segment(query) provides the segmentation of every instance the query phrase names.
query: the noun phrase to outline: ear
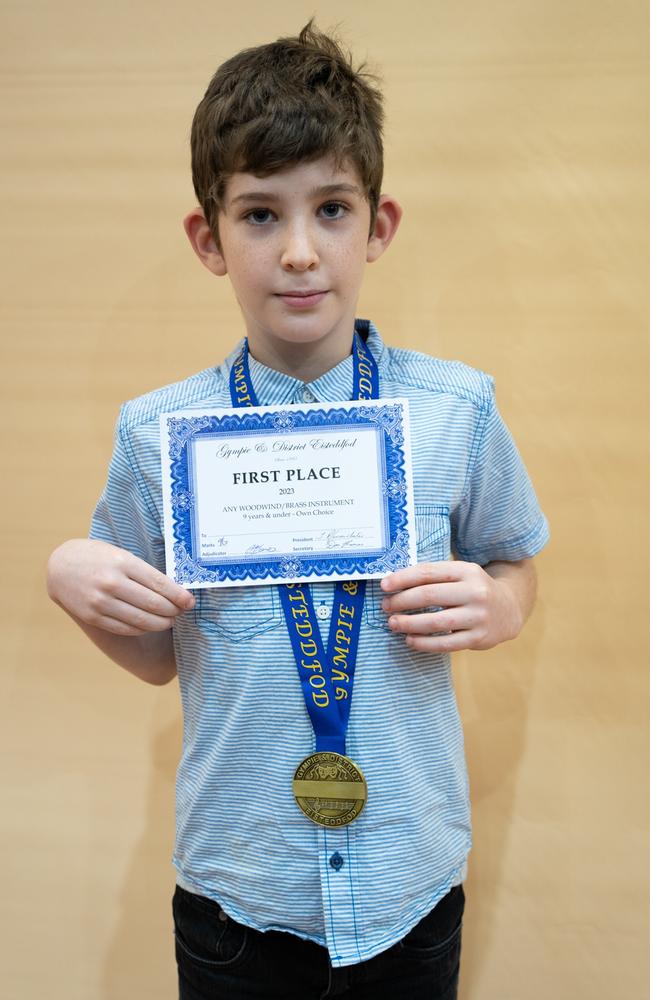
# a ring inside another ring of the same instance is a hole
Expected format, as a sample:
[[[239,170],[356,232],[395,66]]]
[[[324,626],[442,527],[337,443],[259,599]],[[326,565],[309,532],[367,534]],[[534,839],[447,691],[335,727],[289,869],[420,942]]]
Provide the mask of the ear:
[[[227,272],[226,262],[222,252],[217,243],[202,209],[197,207],[188,214],[183,221],[183,226],[194,251],[206,268],[214,274],[223,277]]]
[[[398,228],[403,212],[401,207],[397,201],[389,195],[383,194],[380,197],[373,231],[369,239],[367,249],[367,262],[373,262],[381,256],[392,240]]]

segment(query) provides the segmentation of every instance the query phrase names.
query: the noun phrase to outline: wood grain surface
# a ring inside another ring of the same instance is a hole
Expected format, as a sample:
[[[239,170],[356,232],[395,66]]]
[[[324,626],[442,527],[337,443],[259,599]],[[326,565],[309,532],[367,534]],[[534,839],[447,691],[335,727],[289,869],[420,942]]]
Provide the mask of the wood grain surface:
[[[539,559],[541,598],[520,640],[489,652],[458,655],[455,669],[469,760],[475,823],[462,973],[461,1000],[624,1000],[647,995],[648,970],[648,417],[650,13],[646,2],[491,0],[307,4],[127,2],[0,2],[1,87],[2,495],[1,845],[5,864],[0,906],[3,995],[14,1000],[169,1000],[176,995],[171,919],[174,772],[181,744],[177,685],[151,689],[104,659],[44,595],[44,566],[50,549],[67,537],[84,535],[106,472],[119,402],[218,362],[243,332],[230,287],[201,269],[186,242],[180,219],[193,204],[187,139],[194,109],[218,63],[240,48],[297,32],[313,12],[382,72],[388,102],[386,188],[404,203],[405,219],[392,249],[368,271],[359,312],[374,319],[388,342],[464,361],[495,374],[498,396],[552,525],[552,543]]]

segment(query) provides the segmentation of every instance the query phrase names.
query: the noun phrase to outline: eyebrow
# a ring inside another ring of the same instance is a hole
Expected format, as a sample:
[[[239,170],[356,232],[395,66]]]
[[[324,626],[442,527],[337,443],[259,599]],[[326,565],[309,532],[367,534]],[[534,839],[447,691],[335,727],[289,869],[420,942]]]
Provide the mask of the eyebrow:
[[[361,195],[361,189],[356,185],[342,182],[320,186],[309,191],[309,197],[324,197],[334,195],[338,193],[344,193]],[[265,191],[257,192],[256,191],[243,193],[231,199],[230,204],[233,205],[240,203],[277,202],[281,200],[281,196],[272,191]]]

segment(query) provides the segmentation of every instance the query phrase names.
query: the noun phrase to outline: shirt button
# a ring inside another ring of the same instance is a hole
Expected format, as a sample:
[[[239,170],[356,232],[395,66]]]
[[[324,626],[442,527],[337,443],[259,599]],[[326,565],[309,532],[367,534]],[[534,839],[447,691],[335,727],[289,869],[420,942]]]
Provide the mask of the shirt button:
[[[302,391],[301,395],[304,402],[314,402],[316,398],[312,392],[309,387],[305,387]]]
[[[337,850],[329,859],[329,864],[334,870],[339,871],[342,867],[344,863],[344,860],[340,853]]]
[[[325,604],[320,604],[316,609],[316,614],[318,619],[323,620],[329,619],[331,615],[331,611],[329,607]]]

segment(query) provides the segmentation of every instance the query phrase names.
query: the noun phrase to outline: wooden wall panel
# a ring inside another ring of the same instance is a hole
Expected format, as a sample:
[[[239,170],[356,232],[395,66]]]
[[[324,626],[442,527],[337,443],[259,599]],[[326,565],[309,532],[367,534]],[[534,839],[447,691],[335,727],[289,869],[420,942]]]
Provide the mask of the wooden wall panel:
[[[554,540],[539,560],[541,597],[528,629],[515,645],[457,657],[456,673],[472,781],[476,844],[470,864],[462,1000],[606,1000],[645,995],[648,976],[647,624],[648,328],[649,13],[643,2],[484,0],[361,4],[335,2],[315,8],[321,26],[341,23],[344,37],[383,71],[388,107],[386,187],[406,206],[403,226],[389,254],[369,270],[359,312],[374,318],[388,341],[467,361],[496,375],[499,397],[551,522]],[[5,995],[26,1000],[171,1000],[175,993],[170,909],[174,771],[181,741],[176,687],[150,689],[106,661],[44,597],[46,555],[63,538],[84,534],[110,455],[113,424],[120,401],[218,361],[241,333],[239,315],[226,283],[209,278],[190,253],[179,220],[192,203],[187,138],[193,111],[216,64],[239,48],[298,30],[315,9],[302,3],[176,4],[29,0],[0,4],[3,73],[1,78],[2,330],[2,612],[5,643],[0,682],[2,797],[0,831],[5,867],[0,920]]]

